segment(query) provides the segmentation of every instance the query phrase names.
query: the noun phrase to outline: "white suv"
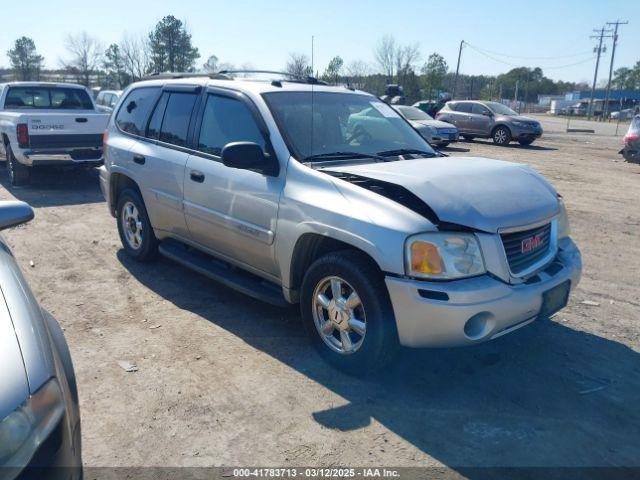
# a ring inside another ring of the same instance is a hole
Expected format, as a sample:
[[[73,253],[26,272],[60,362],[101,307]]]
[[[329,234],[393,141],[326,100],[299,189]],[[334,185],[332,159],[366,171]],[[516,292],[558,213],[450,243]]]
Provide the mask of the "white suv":
[[[280,79],[269,81],[201,77],[151,80],[134,84],[125,91],[108,124],[101,186],[117,223],[125,252],[143,262],[160,253],[258,299],[280,305],[299,302],[303,319],[314,345],[331,363],[355,372],[373,368],[391,356],[398,344],[414,347],[468,345],[500,336],[565,307],[570,290],[579,282],[581,255],[570,237],[567,216],[561,198],[545,180],[528,166],[486,159],[440,156],[397,112],[370,94],[316,82]]]

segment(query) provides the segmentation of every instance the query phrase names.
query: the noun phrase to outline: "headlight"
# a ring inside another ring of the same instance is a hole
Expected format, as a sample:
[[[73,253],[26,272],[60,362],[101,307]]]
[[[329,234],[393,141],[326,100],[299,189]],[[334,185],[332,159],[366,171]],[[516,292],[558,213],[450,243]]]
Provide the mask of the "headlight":
[[[512,122],[514,126],[521,127],[521,128],[530,127],[531,125],[529,123],[520,121],[514,121]]]
[[[39,446],[50,434],[58,423],[64,412],[64,405],[61,391],[56,379],[51,379],[24,403],[24,404],[0,421],[0,467],[16,467],[20,468],[26,466]]]
[[[559,240],[569,236],[571,232],[570,227],[567,211],[564,203],[562,198],[558,198],[559,203],[560,207],[560,213],[558,217],[558,231],[557,235]]]
[[[406,246],[406,271],[408,275],[421,278],[442,279],[453,279],[478,275],[486,272],[486,270],[479,243],[475,235],[468,233],[453,233],[439,232],[437,233],[427,233],[414,236],[409,239]]]

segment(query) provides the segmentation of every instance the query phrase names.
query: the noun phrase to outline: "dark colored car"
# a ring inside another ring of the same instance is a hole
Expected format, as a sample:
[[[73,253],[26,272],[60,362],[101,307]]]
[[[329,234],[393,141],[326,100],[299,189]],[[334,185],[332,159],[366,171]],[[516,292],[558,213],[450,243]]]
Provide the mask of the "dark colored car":
[[[516,141],[523,145],[529,145],[543,134],[541,123],[532,118],[521,115],[501,103],[485,101],[451,101],[446,104],[440,112],[436,115],[436,119],[455,125],[464,139],[471,140],[476,137],[485,138],[491,138],[495,144],[503,146],[507,145],[512,141]]]

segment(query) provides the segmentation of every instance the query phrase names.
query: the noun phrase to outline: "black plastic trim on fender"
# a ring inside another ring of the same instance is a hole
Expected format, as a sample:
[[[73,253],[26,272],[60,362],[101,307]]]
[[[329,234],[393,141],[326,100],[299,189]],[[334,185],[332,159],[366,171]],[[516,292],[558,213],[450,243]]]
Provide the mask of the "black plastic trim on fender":
[[[441,223],[436,213],[423,201],[409,190],[402,186],[392,183],[348,173],[322,169],[323,172],[340,179],[361,187],[378,194],[400,204],[426,218],[431,222],[436,225]]]
[[[255,275],[233,267],[226,263],[175,240],[170,239],[160,242],[159,252],[164,256],[182,265],[238,291],[264,302],[281,307],[289,306],[283,295],[282,288]]]

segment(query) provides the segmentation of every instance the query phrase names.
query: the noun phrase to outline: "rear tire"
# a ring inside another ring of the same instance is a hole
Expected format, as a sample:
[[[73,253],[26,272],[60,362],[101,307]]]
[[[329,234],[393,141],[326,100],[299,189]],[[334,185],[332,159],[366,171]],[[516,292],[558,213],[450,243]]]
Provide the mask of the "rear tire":
[[[380,369],[392,359],[398,348],[398,340],[394,314],[383,277],[377,266],[364,254],[354,251],[343,251],[328,254],[315,261],[308,269],[302,283],[300,308],[305,328],[314,347],[327,362],[336,368],[353,375],[362,376]]]
[[[461,136],[465,139],[464,140],[469,142],[473,141],[475,137],[473,136],[467,135],[463,135]]]
[[[6,145],[6,163],[10,180],[12,186],[18,186],[27,185],[30,181],[30,168],[18,162],[13,153],[10,145]]]
[[[116,209],[116,215],[119,235],[124,249],[128,255],[136,261],[145,262],[150,261],[156,258],[158,251],[158,241],[155,235],[152,227],[143,201],[139,193],[133,189],[125,189],[119,194]]]
[[[444,148],[445,148],[451,143],[449,142],[443,142],[438,145],[438,146]]]
[[[503,126],[499,126],[492,132],[492,137],[494,144],[501,146],[506,146],[510,143],[511,139],[511,132],[507,127]]]

